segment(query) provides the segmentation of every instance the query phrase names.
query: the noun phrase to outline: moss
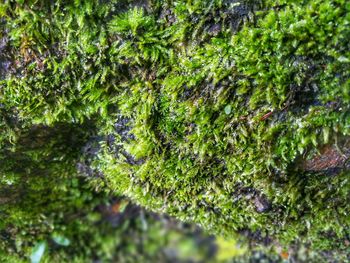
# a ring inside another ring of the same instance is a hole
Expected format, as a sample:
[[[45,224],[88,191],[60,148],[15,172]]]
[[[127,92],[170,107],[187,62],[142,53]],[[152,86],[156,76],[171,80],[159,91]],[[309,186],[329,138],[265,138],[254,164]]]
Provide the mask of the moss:
[[[92,262],[98,260],[105,262],[155,262],[190,262],[201,262],[204,258],[215,260],[217,246],[212,237],[204,233],[195,226],[186,225],[168,217],[151,213],[133,204],[126,198],[114,195],[108,192],[94,189],[103,184],[103,178],[97,177],[95,171],[80,169],[82,165],[88,167],[93,160],[95,149],[93,148],[100,138],[94,136],[94,128],[87,124],[80,126],[60,123],[52,127],[42,126],[35,126],[26,131],[23,127],[16,140],[11,143],[3,137],[0,159],[1,188],[0,193],[1,214],[0,229],[0,260],[4,262],[26,262],[34,257],[38,247],[43,248],[43,256],[36,256],[40,262]]]
[[[60,1],[45,6],[43,1],[5,2],[0,7],[5,23],[1,24],[4,37],[9,38],[8,47],[13,55],[12,70],[1,83],[1,103],[9,110],[15,111],[22,126],[43,125],[53,126],[62,122],[77,125],[92,121],[100,135],[115,139],[101,141],[101,150],[91,165],[105,176],[107,181],[103,187],[125,195],[137,203],[155,211],[168,213],[184,220],[194,222],[215,233],[229,236],[241,231],[260,232],[269,237],[272,243],[291,248],[293,244],[302,244],[318,251],[337,249],[346,256],[348,248],[343,245],[348,236],[348,169],[342,166],[333,177],[324,172],[306,171],[299,164],[308,154],[311,159],[325,145],[337,144],[341,137],[348,137],[350,132],[349,103],[349,5],[343,0],[311,1],[213,1],[209,3],[200,0],[185,3],[153,1],[128,2],[74,1]],[[120,120],[129,120],[122,124],[125,130],[118,128]]]

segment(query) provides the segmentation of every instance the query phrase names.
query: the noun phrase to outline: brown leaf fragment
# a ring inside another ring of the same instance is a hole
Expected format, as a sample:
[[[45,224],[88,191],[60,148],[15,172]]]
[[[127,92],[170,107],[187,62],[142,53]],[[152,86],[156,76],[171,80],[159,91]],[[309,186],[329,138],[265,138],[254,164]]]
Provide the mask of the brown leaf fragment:
[[[343,167],[350,156],[350,151],[340,151],[336,146],[332,145],[326,145],[320,150],[320,154],[309,160],[305,160],[302,165],[303,170],[308,171],[323,171],[328,170],[334,168],[339,168]]]

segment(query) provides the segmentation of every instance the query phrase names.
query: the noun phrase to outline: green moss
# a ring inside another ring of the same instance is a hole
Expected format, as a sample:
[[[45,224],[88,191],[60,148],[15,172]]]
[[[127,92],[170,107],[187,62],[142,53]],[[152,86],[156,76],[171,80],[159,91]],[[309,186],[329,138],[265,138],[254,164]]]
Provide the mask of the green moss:
[[[54,125],[63,122],[77,125],[90,121],[98,128],[100,135],[112,135],[115,139],[112,146],[109,142],[101,143],[102,149],[92,164],[108,178],[105,188],[124,194],[134,201],[155,211],[168,213],[184,220],[197,223],[213,232],[229,236],[236,232],[249,231],[262,233],[283,246],[303,244],[319,251],[337,248],[346,255],[348,248],[342,245],[349,232],[347,168],[343,167],[336,176],[327,176],[327,171],[306,171],[301,168],[300,161],[306,155],[315,156],[321,146],[337,144],[337,140],[350,135],[349,101],[349,37],[349,4],[344,0],[310,1],[237,1],[197,1],[189,2],[141,1],[137,4],[126,1],[111,1],[105,4],[100,1],[60,1],[47,6],[41,1],[14,4],[9,2],[0,5],[1,13],[5,22],[2,27],[15,61],[12,66],[14,72],[1,81],[0,101],[9,110],[15,110],[24,128],[39,124]],[[114,128],[122,118],[128,119],[122,130]]]

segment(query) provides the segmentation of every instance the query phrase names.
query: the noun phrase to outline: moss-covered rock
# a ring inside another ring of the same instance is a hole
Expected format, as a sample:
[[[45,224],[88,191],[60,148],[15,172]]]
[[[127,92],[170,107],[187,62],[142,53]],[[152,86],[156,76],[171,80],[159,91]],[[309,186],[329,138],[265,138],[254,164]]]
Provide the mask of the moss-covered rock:
[[[4,112],[11,112],[11,118],[17,117],[15,127],[5,123],[3,139],[20,143],[19,135],[41,125],[56,127],[61,124],[80,127],[88,123],[95,127],[93,131],[82,128],[83,137],[99,136],[98,150],[79,170],[97,173],[103,180],[92,180],[97,188],[115,191],[154,211],[167,213],[185,221],[194,222],[215,233],[230,236],[247,235],[253,244],[264,243],[297,255],[296,247],[305,247],[320,254],[335,250],[334,257],[345,257],[349,252],[349,166],[350,102],[349,5],[345,0],[307,1],[228,1],[224,0],[168,1],[58,1],[51,3],[30,1],[7,1],[0,5],[2,49],[9,50],[10,56],[2,57],[0,101]]]

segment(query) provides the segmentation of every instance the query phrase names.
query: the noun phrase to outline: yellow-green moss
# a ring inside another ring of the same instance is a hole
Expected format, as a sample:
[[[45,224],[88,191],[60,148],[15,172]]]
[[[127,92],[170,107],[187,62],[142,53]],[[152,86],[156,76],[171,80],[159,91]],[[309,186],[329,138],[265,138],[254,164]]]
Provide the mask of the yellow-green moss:
[[[0,13],[3,17],[2,28],[12,54],[12,71],[1,80],[0,101],[6,110],[14,110],[24,129],[37,124],[55,125],[62,122],[78,124],[93,122],[100,135],[114,137],[113,141],[101,142],[102,150],[93,162],[94,167],[103,173],[108,182],[104,187],[130,197],[134,201],[156,211],[165,212],[187,221],[195,222],[216,233],[228,235],[246,231],[268,236],[272,242],[287,246],[303,244],[319,251],[337,249],[345,255],[348,249],[344,243],[349,233],[348,166],[345,162],[332,177],[325,171],[304,171],[300,165],[301,159],[317,155],[317,149],[324,145],[333,145],[350,135],[349,104],[350,100],[349,5],[345,0],[309,1],[196,1],[176,1],[109,1],[105,4],[100,1],[59,1],[47,6],[43,1],[28,1],[6,2],[0,5]],[[336,145],[342,151],[349,151],[342,145]]]

